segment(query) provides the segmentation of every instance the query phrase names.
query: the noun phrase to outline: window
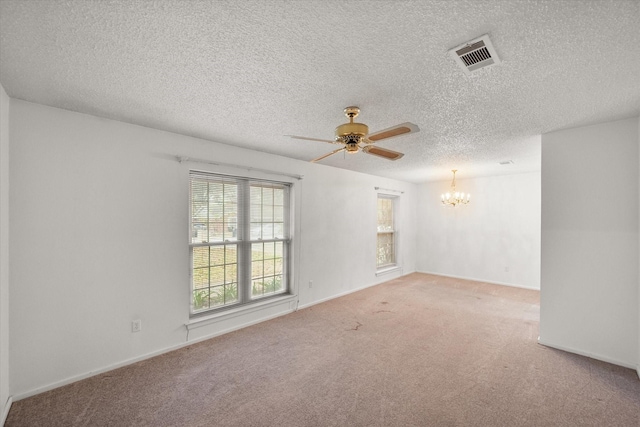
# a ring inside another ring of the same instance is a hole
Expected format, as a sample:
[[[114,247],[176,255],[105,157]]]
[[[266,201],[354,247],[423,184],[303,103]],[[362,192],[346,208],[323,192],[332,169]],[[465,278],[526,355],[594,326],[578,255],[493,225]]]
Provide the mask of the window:
[[[396,265],[396,255],[395,250],[396,232],[394,226],[394,198],[390,196],[378,195],[377,204],[377,268],[380,269],[390,267]]]
[[[289,292],[288,274],[290,245],[289,226],[289,214],[290,184],[210,174],[190,172],[190,225],[191,287],[191,310],[192,314],[255,302],[264,298]]]

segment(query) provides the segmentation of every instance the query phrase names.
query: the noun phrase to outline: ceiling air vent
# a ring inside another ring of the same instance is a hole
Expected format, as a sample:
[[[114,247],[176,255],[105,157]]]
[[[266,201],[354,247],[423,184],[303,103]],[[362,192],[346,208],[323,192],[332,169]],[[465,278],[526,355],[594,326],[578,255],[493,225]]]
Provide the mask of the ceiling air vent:
[[[479,70],[479,69],[499,64],[500,60],[487,34],[482,36],[450,50],[449,52],[466,73],[470,74]]]

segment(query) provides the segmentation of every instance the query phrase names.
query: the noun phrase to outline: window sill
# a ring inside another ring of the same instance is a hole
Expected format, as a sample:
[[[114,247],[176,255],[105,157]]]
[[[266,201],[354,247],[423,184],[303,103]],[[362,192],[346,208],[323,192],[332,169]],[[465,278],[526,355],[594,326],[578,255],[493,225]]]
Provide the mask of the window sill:
[[[387,274],[398,271],[401,271],[401,267],[397,265],[393,265],[393,266],[384,267],[376,271],[376,276],[379,276]]]
[[[196,316],[189,319],[189,320],[185,325],[188,331],[189,330],[204,326],[221,321],[244,315],[275,306],[289,303],[289,309],[293,310],[295,307],[296,296],[291,294],[287,294],[279,297],[270,298],[263,301],[250,304],[246,304],[232,309],[224,310],[219,312],[206,315]]]

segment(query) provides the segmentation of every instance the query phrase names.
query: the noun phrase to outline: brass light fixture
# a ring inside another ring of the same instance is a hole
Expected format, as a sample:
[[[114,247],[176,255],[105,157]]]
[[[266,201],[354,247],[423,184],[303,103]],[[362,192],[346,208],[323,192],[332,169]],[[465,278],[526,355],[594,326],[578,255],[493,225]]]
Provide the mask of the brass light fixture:
[[[344,113],[349,119],[349,123],[344,123],[336,128],[334,140],[329,140],[305,137],[303,136],[287,135],[292,138],[306,140],[326,142],[343,146],[342,147],[310,161],[317,162],[342,151],[351,154],[362,152],[390,160],[397,160],[405,155],[399,152],[373,145],[376,142],[403,135],[418,132],[420,130],[418,126],[412,123],[407,122],[369,134],[369,129],[367,125],[353,121],[359,115],[360,111],[359,107],[355,106],[349,106],[344,109]]]
[[[335,141],[339,143],[345,144],[345,151],[350,154],[356,154],[359,150],[359,145],[363,140],[365,136],[369,133],[368,126],[364,124],[354,122],[354,118],[358,116],[360,111],[358,107],[352,106],[344,109],[345,115],[349,118],[350,122],[338,126],[335,130]]]
[[[452,170],[453,174],[453,178],[450,192],[444,193],[441,196],[441,201],[444,206],[454,207],[460,204],[468,204],[470,201],[470,194],[468,193],[460,192],[456,190],[455,177],[457,170]]]

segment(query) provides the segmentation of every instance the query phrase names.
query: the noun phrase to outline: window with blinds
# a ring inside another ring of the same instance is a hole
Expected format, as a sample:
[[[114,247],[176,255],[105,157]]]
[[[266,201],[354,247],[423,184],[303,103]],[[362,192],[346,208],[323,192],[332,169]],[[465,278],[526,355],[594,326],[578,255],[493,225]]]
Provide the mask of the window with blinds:
[[[271,296],[289,293],[288,273],[290,240],[289,231],[289,219],[290,183],[255,180],[246,178],[190,172],[190,245],[191,271],[191,313],[194,314],[254,302]]]
[[[394,223],[394,198],[389,196],[378,195],[377,204],[377,268],[380,269],[396,265],[396,256],[395,247],[396,233]]]

